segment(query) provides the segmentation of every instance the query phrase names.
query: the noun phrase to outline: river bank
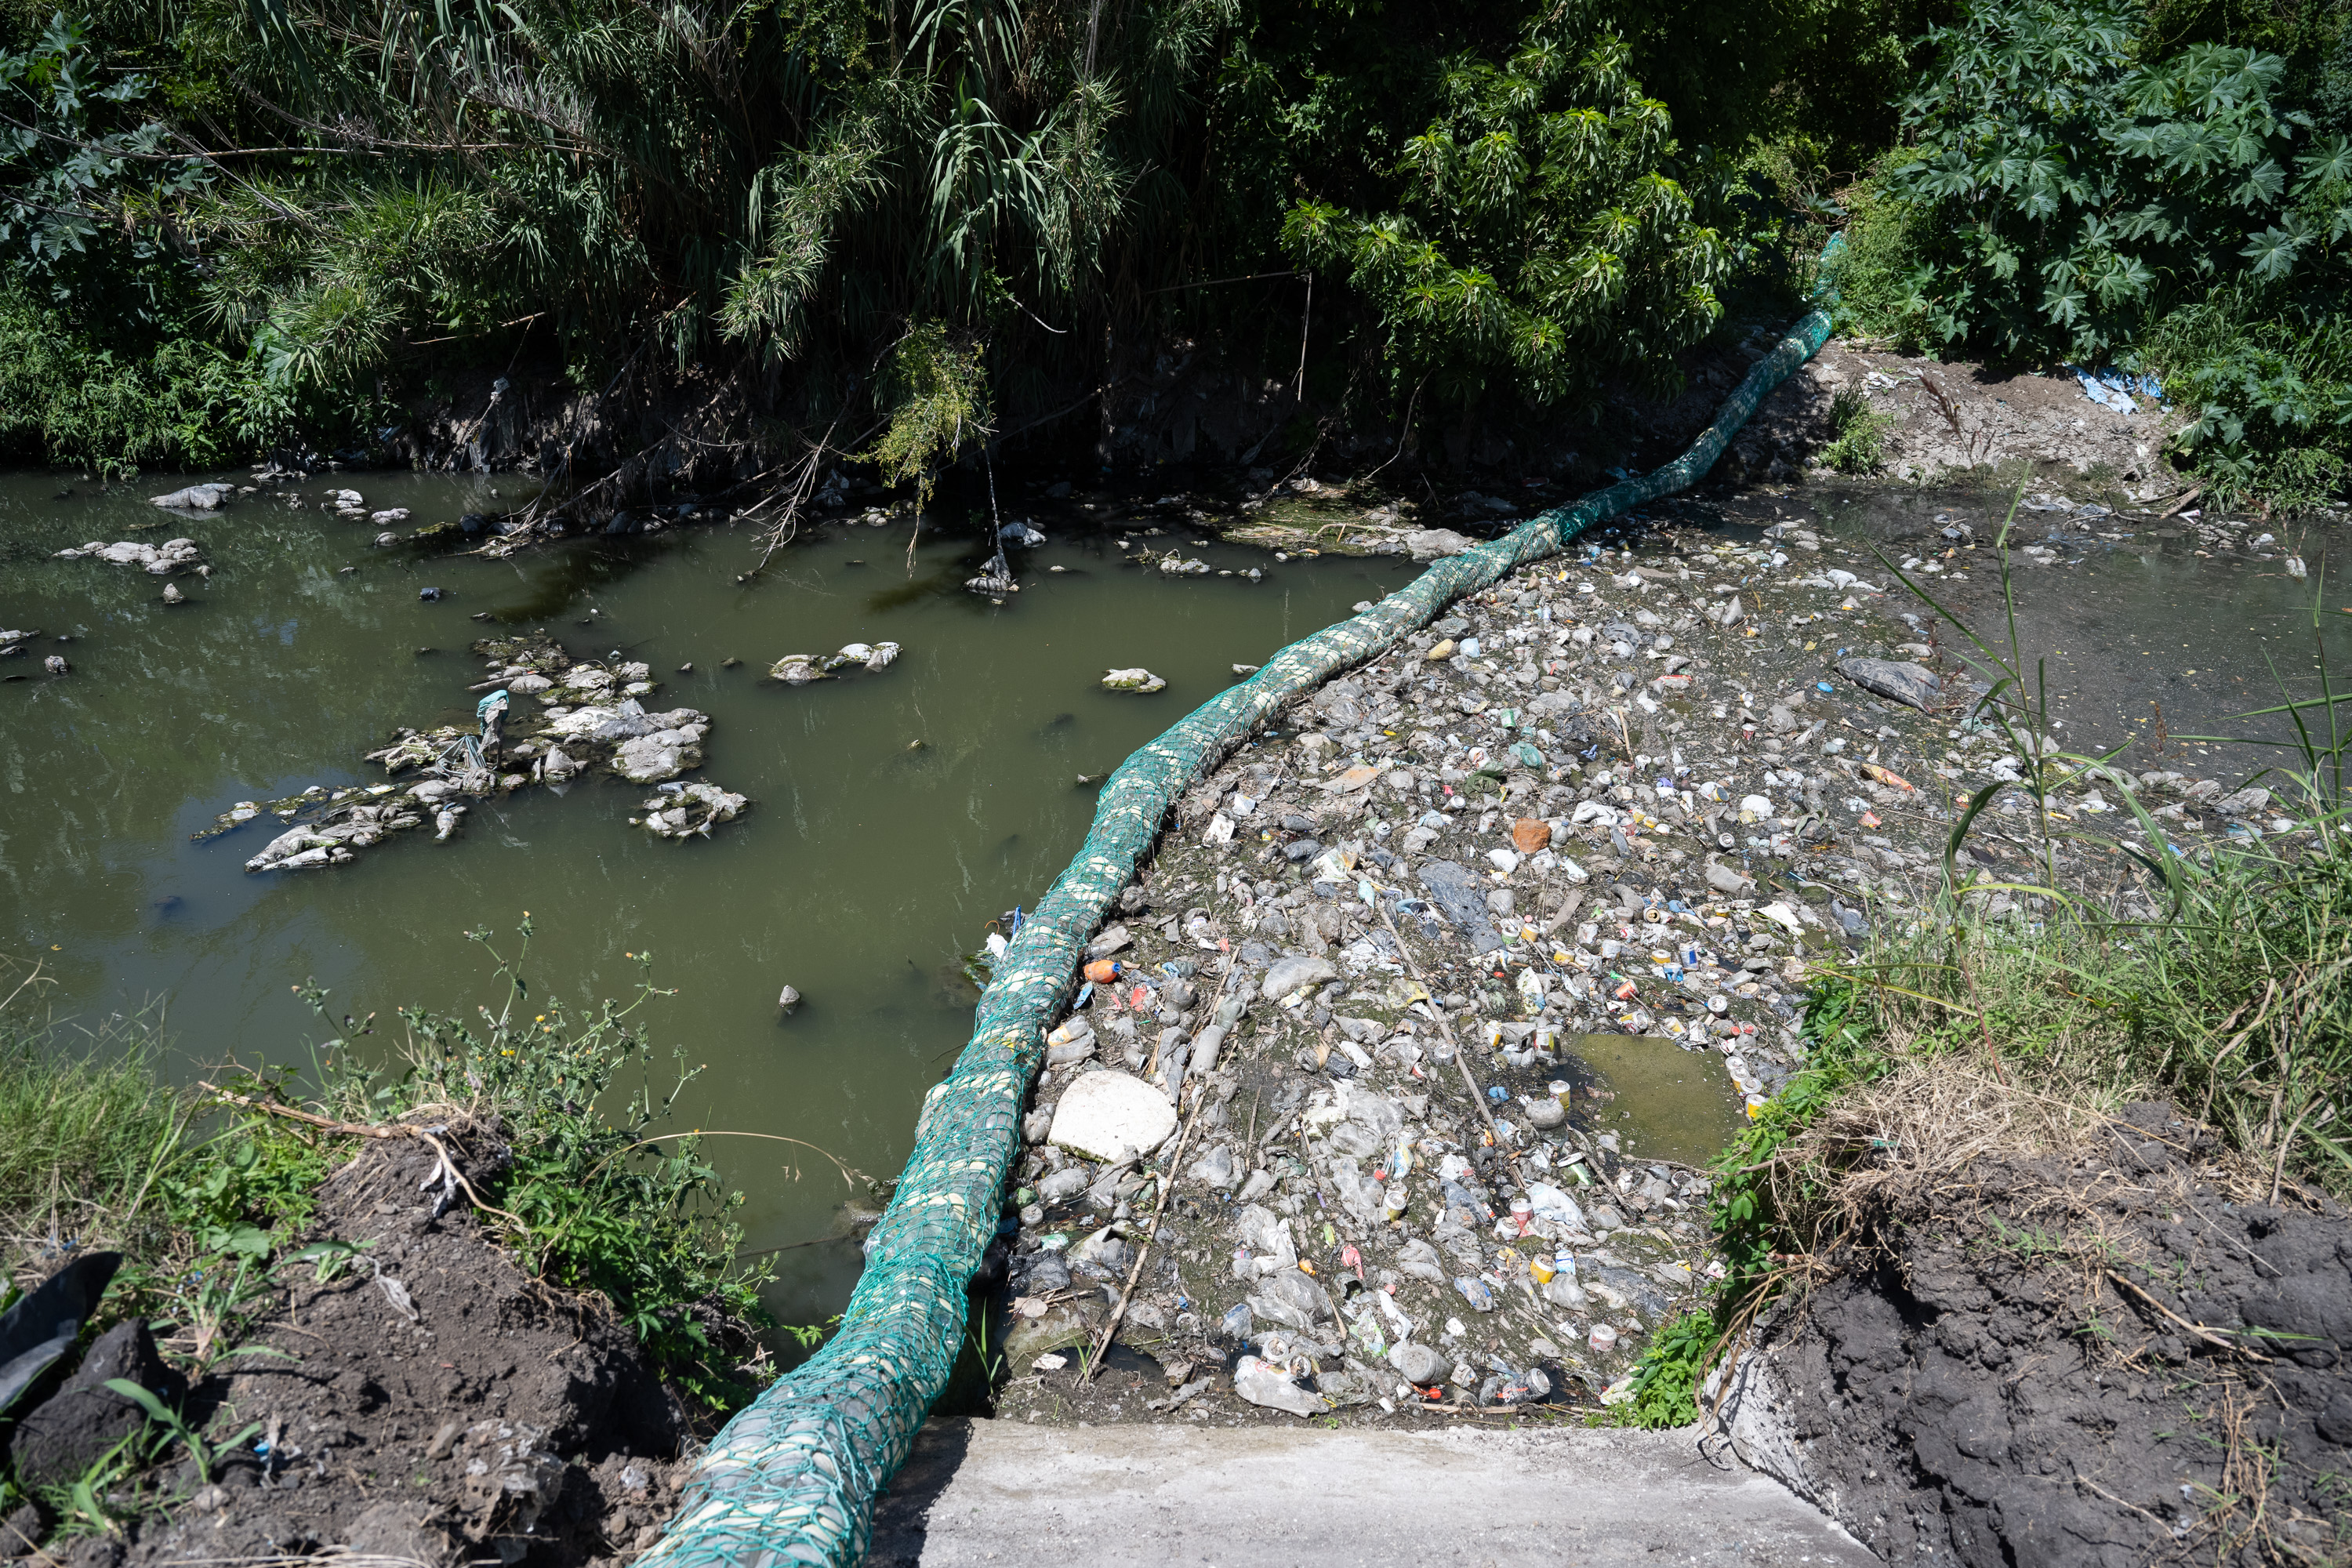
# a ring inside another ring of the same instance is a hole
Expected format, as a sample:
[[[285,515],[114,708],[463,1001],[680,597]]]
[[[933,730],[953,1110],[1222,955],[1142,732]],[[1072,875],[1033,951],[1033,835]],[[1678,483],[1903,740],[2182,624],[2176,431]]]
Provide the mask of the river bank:
[[[525,1014],[519,952],[506,1005],[468,1026],[423,1009],[402,1013],[394,1072],[350,1061],[358,1042],[329,1042],[306,1095],[285,1070],[239,1071],[186,1092],[155,1081],[159,1038],[143,1022],[115,1022],[81,1047],[32,1016],[40,977],[15,973],[0,1029],[0,1195],[7,1212],[0,1359],[0,1558],[55,1568],[350,1554],[424,1568],[487,1561],[575,1565],[627,1560],[667,1513],[692,1446],[771,1376],[779,1332],[758,1304],[768,1269],[743,1252],[730,1195],[681,1132],[664,1131],[661,1096],[614,1085],[654,1066],[627,1004],[573,1019],[556,1002]]]

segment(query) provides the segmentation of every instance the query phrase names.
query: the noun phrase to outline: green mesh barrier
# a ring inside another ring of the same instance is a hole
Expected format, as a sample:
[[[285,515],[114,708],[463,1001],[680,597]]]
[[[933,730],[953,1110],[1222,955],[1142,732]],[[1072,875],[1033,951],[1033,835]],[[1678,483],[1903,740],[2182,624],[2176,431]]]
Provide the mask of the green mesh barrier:
[[[1005,1180],[1018,1150],[1024,1101],[1044,1055],[1043,1037],[1072,991],[1083,946],[1156,841],[1161,823],[1182,793],[1290,699],[1389,648],[1463,596],[1489,586],[1517,566],[1555,554],[1591,525],[1689,486],[1706,474],[1757,406],[1828,338],[1840,237],[1825,248],[1814,307],[1739,384],[1705,432],[1674,462],[1539,515],[1506,537],[1435,563],[1412,584],[1362,614],[1286,647],[1247,681],[1209,700],[1129,758],[1104,784],[1090,832],[1077,856],[1013,938],[979,1005],[975,1028],[950,1077],[933,1089],[895,1197],[871,1235],[866,1266],[835,1338],[805,1365],[778,1382],[724,1427],[699,1461],[663,1539],[639,1560],[644,1568],[734,1568],[856,1563],[864,1556],[876,1495],[895,1472],[956,1361],[966,1321],[966,1285],[997,1228]]]

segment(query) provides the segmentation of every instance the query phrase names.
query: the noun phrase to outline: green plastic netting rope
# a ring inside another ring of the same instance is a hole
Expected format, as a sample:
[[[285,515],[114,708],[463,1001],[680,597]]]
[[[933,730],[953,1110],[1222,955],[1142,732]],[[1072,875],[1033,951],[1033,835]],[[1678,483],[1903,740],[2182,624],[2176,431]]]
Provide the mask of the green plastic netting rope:
[[[1835,300],[1833,268],[1842,239],[1825,248],[1813,308],[1744,379],[1694,445],[1668,465],[1541,514],[1506,537],[1442,561],[1370,610],[1285,647],[1249,680],[1206,702],[1128,759],[1106,784],[1085,846],[1014,937],[978,1008],[976,1026],[951,1075],[932,1091],[897,1194],[870,1237],[867,1264],[833,1342],[728,1423],[701,1458],[663,1539],[639,1560],[644,1568],[766,1568],[856,1564],[865,1553],[876,1497],[901,1463],[957,1358],[966,1321],[966,1285],[997,1228],[1004,1181],[1018,1148],[1024,1104],[1043,1057],[1043,1036],[1071,991],[1082,947],[1156,842],[1160,825],[1181,794],[1288,700],[1391,647],[1461,597],[1490,585],[1517,567],[1558,552],[1589,527],[1699,480],[1759,405],[1827,340]]]

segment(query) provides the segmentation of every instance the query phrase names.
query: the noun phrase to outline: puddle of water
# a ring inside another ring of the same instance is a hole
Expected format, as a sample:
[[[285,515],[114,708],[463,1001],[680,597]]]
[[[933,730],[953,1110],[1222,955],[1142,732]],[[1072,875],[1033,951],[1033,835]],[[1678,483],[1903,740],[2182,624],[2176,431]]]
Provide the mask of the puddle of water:
[[[394,1045],[402,1004],[463,1014],[490,996],[490,961],[463,931],[490,926],[504,952],[525,910],[539,931],[525,973],[576,1004],[629,994],[642,952],[676,996],[652,1005],[654,1033],[709,1068],[678,1103],[680,1125],[802,1138],[879,1177],[902,1165],[923,1091],[944,1074],[969,1033],[975,995],[960,965],[1000,912],[1035,901],[1082,841],[1097,797],[1076,778],[1097,774],[1279,647],[1412,579],[1410,561],[1293,561],[1210,546],[1181,527],[1151,542],[1268,578],[1174,578],[1121,563],[1117,540],[1078,529],[1104,514],[1019,501],[1054,540],[1022,558],[1024,591],[1001,610],[961,589],[978,563],[971,539],[927,527],[909,576],[905,527],[830,526],[783,551],[759,580],[739,584],[760,552],[750,527],[689,528],[644,539],[583,539],[501,562],[371,547],[376,529],[252,497],[215,516],[167,517],[144,500],[188,480],[153,477],[126,489],[23,474],[0,476],[0,626],[44,631],[0,685],[0,943],[57,976],[56,1011],[86,1016],[165,1001],[184,1076],[229,1057],[301,1063],[322,1028],[289,989],[308,978],[331,988],[332,1016],[376,1014],[375,1047]],[[456,841],[408,834],[330,872],[255,877],[241,867],[276,830],[271,818],[201,844],[188,837],[235,802],[382,777],[360,757],[398,725],[470,724],[481,665],[467,645],[503,627],[543,627],[579,655],[623,650],[655,666],[661,700],[712,715],[704,776],[751,796],[752,811],[704,842],[654,842],[625,823],[649,792],[608,778],[478,804]],[[708,1152],[750,1198],[750,1245],[789,1249],[779,1312],[809,1322],[839,1309],[861,1261],[854,1242],[824,1238],[846,1192],[824,1161],[753,1139],[715,1139]],[[415,525],[518,503],[528,489],[437,477],[352,473],[301,487],[359,489],[371,507],[408,506]],[[47,559],[63,545],[184,535],[204,544],[212,578],[179,580],[191,604],[163,606],[160,581],[135,569]],[[761,677],[777,657],[887,639],[907,650],[887,671],[792,689]],[[1103,692],[1105,668],[1145,664],[1171,683],[1151,698]],[[39,672],[47,652],[67,653],[76,672],[55,681]],[[774,1007],[787,982],[807,997],[788,1021]]]
[[[1574,1086],[1582,1119],[1600,1131],[1619,1132],[1624,1154],[1633,1160],[1664,1158],[1696,1166],[1709,1165],[1746,1124],[1743,1100],[1714,1051],[1688,1051],[1668,1038],[1614,1034],[1588,1034],[1566,1037],[1568,1080]]]

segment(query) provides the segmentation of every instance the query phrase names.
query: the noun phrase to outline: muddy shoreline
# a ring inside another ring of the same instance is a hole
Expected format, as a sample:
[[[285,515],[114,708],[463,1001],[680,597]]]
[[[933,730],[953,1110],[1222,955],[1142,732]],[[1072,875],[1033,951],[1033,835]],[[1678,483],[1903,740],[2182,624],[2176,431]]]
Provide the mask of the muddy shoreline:
[[[229,1342],[194,1345],[173,1342],[167,1365],[142,1320],[121,1323],[53,1369],[14,1408],[5,1454],[21,1486],[39,1496],[0,1518],[0,1559],[47,1568],[105,1568],[202,1561],[279,1562],[341,1552],[421,1568],[488,1563],[556,1568],[626,1563],[654,1540],[673,1502],[692,1445],[709,1425],[662,1383],[608,1306],[535,1281],[496,1245],[467,1205],[437,1203],[436,1158],[420,1142],[372,1142],[326,1181],[303,1242],[336,1242],[349,1263],[333,1270],[302,1262],[253,1281],[274,1297],[257,1329]],[[156,1470],[124,1475],[95,1503],[112,1521],[101,1530],[58,1507],[52,1489],[72,1487],[142,1421],[138,1410],[102,1384],[124,1376],[155,1393],[219,1445],[204,1471],[175,1446]],[[495,1126],[456,1128],[445,1140],[467,1182],[493,1193],[503,1155]]]

